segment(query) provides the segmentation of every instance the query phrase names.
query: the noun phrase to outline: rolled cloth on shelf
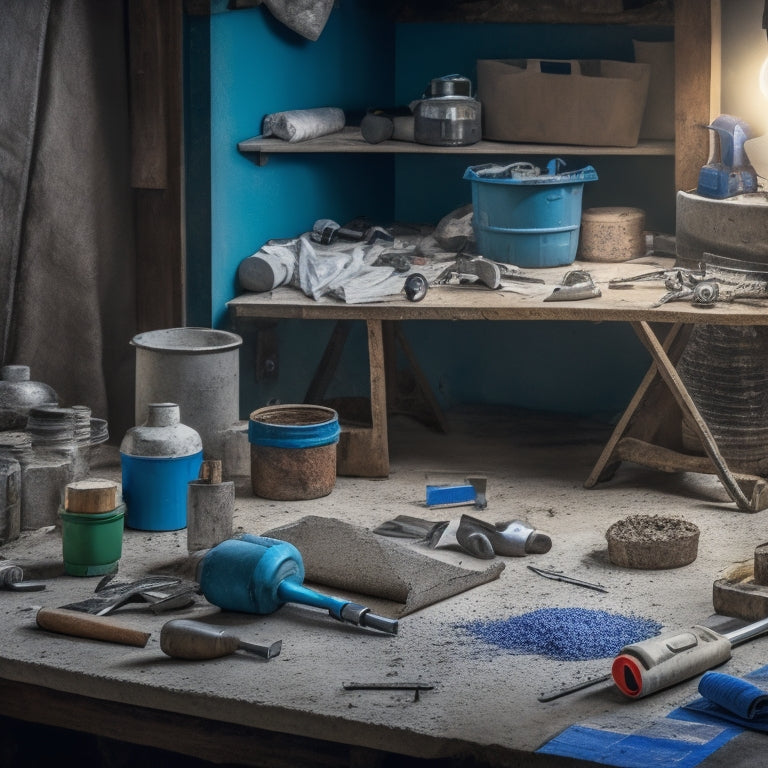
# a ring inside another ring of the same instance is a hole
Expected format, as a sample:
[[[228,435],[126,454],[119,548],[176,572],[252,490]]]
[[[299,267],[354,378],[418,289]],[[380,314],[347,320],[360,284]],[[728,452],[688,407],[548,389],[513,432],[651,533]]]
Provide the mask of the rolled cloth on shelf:
[[[262,128],[263,137],[273,136],[291,142],[298,142],[341,131],[345,125],[345,116],[342,109],[330,107],[286,111],[269,114],[264,117]]]

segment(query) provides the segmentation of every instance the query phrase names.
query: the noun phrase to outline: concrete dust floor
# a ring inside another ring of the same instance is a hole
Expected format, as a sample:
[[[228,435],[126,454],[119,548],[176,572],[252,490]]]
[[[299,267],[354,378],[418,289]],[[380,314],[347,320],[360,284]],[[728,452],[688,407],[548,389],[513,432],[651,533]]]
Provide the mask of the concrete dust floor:
[[[531,753],[574,722],[637,730],[697,697],[696,678],[639,701],[629,701],[610,682],[543,704],[537,696],[610,672],[611,658],[561,662],[533,654],[514,655],[462,632],[456,623],[472,619],[503,620],[542,608],[585,608],[652,619],[667,629],[686,629],[712,616],[712,583],[736,563],[751,560],[756,546],[768,539],[768,513],[740,513],[714,474],[668,474],[624,463],[610,481],[588,490],[582,487],[610,434],[611,426],[573,417],[508,410],[466,409],[447,414],[450,432],[441,434],[404,415],[390,419],[391,475],[385,479],[338,477],[333,493],[322,499],[288,502],[253,497],[246,477],[238,481],[234,529],[258,534],[312,515],[338,519],[370,530],[400,514],[440,521],[464,511],[490,522],[520,519],[552,536],[553,547],[546,554],[507,559],[499,578],[404,617],[396,638],[372,637],[290,604],[270,617],[237,619],[236,626],[256,642],[283,636],[283,654],[259,668],[258,678],[242,681],[243,667],[220,660],[180,679],[178,666],[154,664],[151,683],[141,672],[138,654],[128,663],[113,664],[114,649],[88,648],[89,658],[53,659],[51,635],[34,636],[25,627],[26,650],[17,649],[21,618],[29,622],[30,597],[2,595],[4,647],[0,676],[136,703],[150,690],[154,705],[245,724],[260,717],[260,727],[330,739],[426,758],[462,756],[493,765],[583,765]],[[613,522],[633,514],[679,516],[697,525],[701,531],[697,559],[687,567],[642,572],[611,565],[604,534]],[[186,555],[186,531],[155,533],[126,530],[120,572],[123,578],[142,575]],[[427,509],[424,503],[426,482],[433,477],[459,478],[476,473],[486,475],[488,508]],[[60,540],[55,532],[30,532],[0,549],[0,557],[22,560],[60,559]],[[765,747],[763,736],[746,732],[707,758],[702,766],[760,765],[757,752]],[[419,680],[435,686],[414,703],[412,693],[343,691],[341,681],[348,680]],[[768,637],[739,646],[721,671],[740,676],[768,663]],[[38,593],[37,603],[55,605],[86,596],[92,582],[64,577],[57,581],[56,594]],[[526,568],[529,564],[607,587],[607,594],[540,577]],[[119,478],[119,469],[106,449],[92,470],[93,476]],[[158,651],[156,636],[163,619],[134,614],[154,634],[148,649]],[[478,568],[477,559],[458,552],[442,555],[457,565]],[[210,607],[196,606],[189,617],[211,615]],[[79,689],[69,671],[86,676]]]

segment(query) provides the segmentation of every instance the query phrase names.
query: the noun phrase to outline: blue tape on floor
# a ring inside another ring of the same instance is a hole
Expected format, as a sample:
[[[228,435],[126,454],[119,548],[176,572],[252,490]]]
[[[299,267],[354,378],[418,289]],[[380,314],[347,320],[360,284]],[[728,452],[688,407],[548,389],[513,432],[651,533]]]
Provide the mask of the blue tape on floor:
[[[703,697],[689,704],[674,710],[664,719],[632,732],[626,732],[582,724],[570,727],[541,747],[538,753],[578,758],[617,768],[667,768],[673,764],[676,768],[693,768],[747,728],[768,731],[768,727],[760,727],[763,723],[740,719]],[[746,675],[745,679],[759,688],[768,689],[768,665]]]
[[[573,725],[538,749],[537,753],[576,758],[618,768],[693,768],[741,732],[740,728],[721,724],[710,724],[665,718],[644,728],[628,733],[581,725]]]

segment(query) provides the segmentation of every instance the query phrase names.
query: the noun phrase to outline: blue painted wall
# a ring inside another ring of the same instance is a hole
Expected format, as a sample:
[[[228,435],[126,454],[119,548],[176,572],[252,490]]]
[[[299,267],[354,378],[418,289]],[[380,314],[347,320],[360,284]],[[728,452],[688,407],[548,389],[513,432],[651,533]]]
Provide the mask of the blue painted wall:
[[[302,158],[275,158],[260,168],[237,151],[237,143],[260,133],[264,115],[283,110],[328,106],[363,110],[370,100],[389,99],[392,89],[393,29],[375,23],[376,18],[362,8],[351,7],[343,13],[333,13],[319,41],[307,41],[276,22],[265,9],[217,13],[207,17],[188,17],[188,40],[197,48],[187,61],[195,74],[186,91],[200,92],[209,84],[209,115],[205,114],[202,96],[188,110],[187,133],[192,149],[200,147],[199,134],[207,135],[211,151],[199,163],[208,162],[210,197],[210,239],[192,258],[188,303],[188,322],[218,326],[227,322],[225,303],[237,293],[236,272],[239,262],[272,238],[292,237],[310,228],[317,217],[344,218],[349,210],[391,217],[392,185],[391,158],[371,158],[370,176],[382,182],[361,185],[353,182],[363,170],[353,158],[321,157],[309,162]],[[195,201],[200,188],[188,189],[190,224],[194,227],[200,211]],[[208,35],[209,76],[197,64]],[[209,288],[199,269],[208,249]],[[188,152],[188,163],[196,168],[196,158]],[[196,183],[203,183],[203,169],[195,177]],[[200,79],[208,77],[210,82],[199,84]],[[193,249],[202,244],[191,241]]]
[[[274,156],[261,168],[237,151],[237,142],[260,133],[262,118],[273,111],[335,105],[349,111],[407,102],[419,96],[432,77],[459,71],[475,80],[475,59],[521,57],[632,59],[632,39],[671,39],[671,29],[625,26],[393,24],[372,4],[342,0],[334,9],[318,42],[307,41],[275,21],[264,7],[188,18],[186,57],[188,200],[188,324],[230,327],[225,303],[239,292],[235,273],[240,262],[271,238],[294,237],[310,228],[316,219],[326,217],[342,221],[364,214],[374,219],[435,223],[445,214],[472,199],[469,185],[460,178],[469,163],[467,157],[392,156]],[[407,323],[404,328],[443,406],[481,402],[612,416],[623,408],[647,367],[648,358],[630,330],[621,324],[517,323]],[[585,188],[584,205],[639,205],[648,211],[648,228],[671,232],[674,228],[674,172],[672,158],[565,158],[571,163],[594,164],[601,180]],[[247,331],[241,358],[241,416],[275,397],[285,402],[302,400],[332,325],[281,320],[277,325],[280,347],[279,378],[256,382],[252,374],[253,342]],[[367,388],[365,339],[361,329],[350,338],[340,372],[329,394],[366,396]],[[485,160],[473,155],[471,164]]]
[[[483,402],[588,414],[611,419],[624,408],[648,366],[648,356],[629,327],[616,323],[593,324],[512,322],[508,323],[406,324],[405,332],[427,370],[438,397],[446,404]],[[417,97],[432,77],[457,72],[477,83],[476,60],[480,58],[525,58],[634,60],[633,39],[656,41],[672,39],[672,29],[658,27],[488,24],[398,24],[395,84],[398,104]],[[563,156],[571,169],[594,165],[600,180],[584,186],[583,207],[614,205],[638,206],[647,210],[647,228],[673,233],[675,209],[674,166],[672,158]],[[395,218],[435,222],[450,210],[471,202],[471,185],[462,178],[467,165],[499,160],[490,156],[447,157],[399,155],[396,159]],[[518,158],[542,165],[549,157],[534,156]]]

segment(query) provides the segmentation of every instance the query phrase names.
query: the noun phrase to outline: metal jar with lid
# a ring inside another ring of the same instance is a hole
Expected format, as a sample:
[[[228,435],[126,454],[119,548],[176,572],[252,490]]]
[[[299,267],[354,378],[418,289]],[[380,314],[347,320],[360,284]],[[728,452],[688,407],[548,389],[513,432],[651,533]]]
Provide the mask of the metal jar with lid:
[[[454,74],[432,79],[425,91],[424,98],[411,104],[414,117],[414,139],[417,143],[436,146],[464,146],[476,143],[482,138],[481,111],[481,103],[471,96],[471,80],[458,74]]]
[[[30,380],[30,367],[25,365],[7,365],[0,367],[0,430],[25,429],[30,408],[46,405],[56,405],[58,400],[58,394],[47,384]]]
[[[143,425],[130,428],[121,442],[122,493],[126,506],[126,525],[134,530],[165,531],[184,529],[187,524],[187,485],[198,477],[203,457],[203,447],[201,438],[197,431],[181,422],[180,407],[174,403],[150,403],[147,407],[147,420]]]
[[[436,146],[463,146],[475,144],[481,139],[481,103],[471,97],[459,96],[445,96],[441,97],[423,99],[414,106],[414,138],[417,143]]]

